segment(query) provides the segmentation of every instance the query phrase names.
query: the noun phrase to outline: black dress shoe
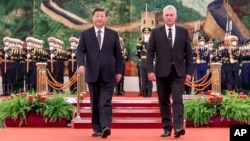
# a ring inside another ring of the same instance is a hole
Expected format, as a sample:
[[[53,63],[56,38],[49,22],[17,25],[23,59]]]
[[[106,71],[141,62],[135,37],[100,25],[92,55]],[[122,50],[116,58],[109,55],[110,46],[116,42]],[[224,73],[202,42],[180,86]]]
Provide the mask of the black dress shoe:
[[[174,137],[177,138],[181,136],[181,135],[185,135],[185,129],[181,128],[182,129],[176,129],[174,133]]]
[[[171,131],[169,130],[165,130],[163,134],[161,134],[161,137],[166,137],[171,136]]]
[[[92,137],[98,137],[102,134],[99,132],[93,132],[92,135]]]
[[[107,128],[104,128],[101,134],[102,139],[103,138],[107,138],[107,136],[111,135],[111,129],[109,127],[105,127]]]

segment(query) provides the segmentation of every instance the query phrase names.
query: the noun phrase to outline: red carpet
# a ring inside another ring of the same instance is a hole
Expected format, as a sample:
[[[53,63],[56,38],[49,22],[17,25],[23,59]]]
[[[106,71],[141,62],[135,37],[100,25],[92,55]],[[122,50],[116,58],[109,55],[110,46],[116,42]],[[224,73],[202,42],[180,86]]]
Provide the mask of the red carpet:
[[[172,136],[164,138],[160,137],[161,132],[162,134],[162,129],[112,129],[111,134],[106,140],[111,141],[164,141],[168,140],[191,141],[229,141],[229,128],[186,128],[186,135],[182,136],[177,139]],[[6,128],[1,130],[0,131],[0,141],[92,141],[105,140],[100,137],[91,137],[92,129],[83,129],[61,128]]]

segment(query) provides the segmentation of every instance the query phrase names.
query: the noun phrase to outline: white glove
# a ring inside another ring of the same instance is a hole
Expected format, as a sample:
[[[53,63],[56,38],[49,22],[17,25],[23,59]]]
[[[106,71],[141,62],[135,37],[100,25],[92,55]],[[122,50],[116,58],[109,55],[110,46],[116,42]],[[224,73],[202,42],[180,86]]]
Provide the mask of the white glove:
[[[71,56],[74,57],[75,57],[75,53],[72,53]]]
[[[230,63],[235,63],[235,60],[234,59],[230,59]]]
[[[30,58],[32,56],[29,54],[27,54],[27,58]]]
[[[5,54],[5,58],[9,57],[8,56],[8,54]]]
[[[207,73],[211,72],[210,71],[210,69],[207,69]]]
[[[51,59],[52,59],[56,56],[53,54],[50,55]]]
[[[196,63],[199,64],[200,62],[200,60],[196,60]]]
[[[213,58],[213,56],[214,55],[210,54],[210,58]]]

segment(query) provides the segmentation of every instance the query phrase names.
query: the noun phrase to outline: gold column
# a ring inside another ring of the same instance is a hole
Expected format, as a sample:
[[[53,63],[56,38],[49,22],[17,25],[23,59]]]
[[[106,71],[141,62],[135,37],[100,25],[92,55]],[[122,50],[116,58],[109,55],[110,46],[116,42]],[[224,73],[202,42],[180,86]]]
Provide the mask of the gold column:
[[[46,69],[47,63],[43,63],[40,62],[36,63],[37,71],[37,84],[36,82],[37,88],[36,88],[37,90],[35,91],[40,92],[46,91],[46,83],[47,85],[46,80]]]
[[[220,63],[211,63],[210,66],[211,71],[212,75],[212,80],[213,78],[212,83],[212,93],[219,94],[221,94],[221,68],[222,64]]]

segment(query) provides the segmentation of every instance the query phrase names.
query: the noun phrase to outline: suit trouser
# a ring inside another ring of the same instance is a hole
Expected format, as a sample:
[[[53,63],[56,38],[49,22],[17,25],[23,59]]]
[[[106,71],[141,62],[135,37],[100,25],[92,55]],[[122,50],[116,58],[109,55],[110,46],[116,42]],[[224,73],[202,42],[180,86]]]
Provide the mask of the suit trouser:
[[[185,78],[183,77],[178,77],[174,66],[172,64],[171,72],[169,76],[167,77],[157,77],[156,83],[157,85],[158,94],[158,98],[159,102],[161,115],[162,117],[162,122],[165,130],[166,129],[172,129],[172,118],[171,107],[170,98],[172,94],[173,103],[172,105],[173,111],[173,124],[175,129],[183,128],[184,113],[184,109],[183,100],[182,96],[184,92],[184,82]]]
[[[88,82],[88,84],[90,95],[92,110],[92,127],[95,132],[101,132],[103,128],[108,127],[110,127],[112,120],[112,97],[115,84],[114,82],[104,82],[100,79],[96,82]]]

